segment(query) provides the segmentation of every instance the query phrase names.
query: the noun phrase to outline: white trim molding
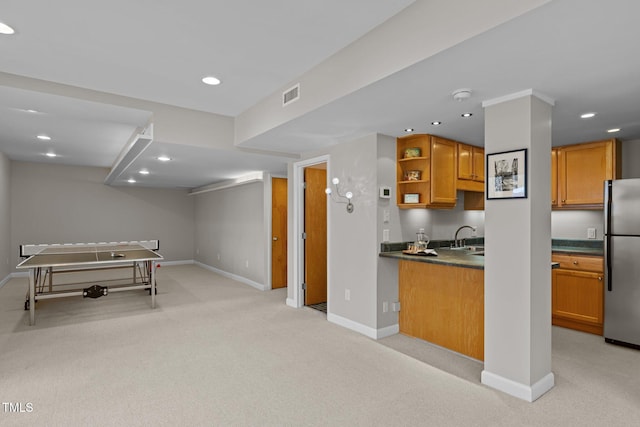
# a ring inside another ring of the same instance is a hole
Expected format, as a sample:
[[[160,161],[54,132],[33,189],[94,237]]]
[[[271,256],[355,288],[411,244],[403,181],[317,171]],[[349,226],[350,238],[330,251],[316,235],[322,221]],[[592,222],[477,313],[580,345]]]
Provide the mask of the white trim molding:
[[[555,382],[554,375],[551,371],[541,379],[532,385],[528,385],[522,384],[483,369],[481,376],[481,383],[510,395],[529,402],[533,402],[554,387]]]
[[[326,319],[330,322],[354,331],[376,340],[380,339],[399,333],[399,325],[397,324],[387,327],[379,329],[372,328],[370,327],[335,314],[329,312]]]
[[[253,287],[259,290],[263,291],[267,290],[265,285],[235,274],[224,271],[197,261],[193,262],[199,266],[213,272],[242,283]]]
[[[486,108],[487,107],[520,98],[527,96],[534,96],[547,103],[552,106],[556,105],[555,104],[555,100],[552,98],[539,92],[532,89],[529,89],[495,98],[488,100],[482,102],[482,107]]]

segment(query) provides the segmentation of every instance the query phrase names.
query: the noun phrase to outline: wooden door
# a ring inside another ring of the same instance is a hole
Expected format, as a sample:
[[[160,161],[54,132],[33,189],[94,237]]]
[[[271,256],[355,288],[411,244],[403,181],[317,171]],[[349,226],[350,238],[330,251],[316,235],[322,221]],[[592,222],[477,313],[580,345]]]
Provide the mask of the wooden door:
[[[431,186],[430,203],[436,205],[440,204],[450,206],[455,206],[456,202],[456,193],[457,187],[456,185],[457,142],[433,136],[431,138]]]
[[[272,282],[272,289],[286,287],[287,285],[287,180],[283,178],[272,178]]]
[[[305,170],[305,209],[304,217],[306,238],[305,243],[305,281],[306,285],[305,300],[305,305],[311,305],[327,301],[327,197],[325,190],[327,185],[326,170],[308,166]]]

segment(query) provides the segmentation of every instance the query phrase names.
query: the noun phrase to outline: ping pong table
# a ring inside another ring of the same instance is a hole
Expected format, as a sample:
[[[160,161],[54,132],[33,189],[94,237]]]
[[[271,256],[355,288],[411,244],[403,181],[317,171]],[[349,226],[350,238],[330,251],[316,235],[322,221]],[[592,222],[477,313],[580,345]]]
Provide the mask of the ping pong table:
[[[29,244],[20,246],[20,256],[26,258],[15,267],[19,269],[29,269],[29,286],[26,297],[25,309],[30,311],[30,325],[35,324],[35,303],[40,300],[76,296],[87,298],[98,298],[112,292],[145,289],[149,291],[151,298],[151,308],[155,308],[156,287],[155,276],[158,261],[165,259],[157,251],[159,247],[159,240],[145,241],[62,244]],[[54,283],[54,275],[82,273],[115,269],[132,269],[132,276],[77,282]]]

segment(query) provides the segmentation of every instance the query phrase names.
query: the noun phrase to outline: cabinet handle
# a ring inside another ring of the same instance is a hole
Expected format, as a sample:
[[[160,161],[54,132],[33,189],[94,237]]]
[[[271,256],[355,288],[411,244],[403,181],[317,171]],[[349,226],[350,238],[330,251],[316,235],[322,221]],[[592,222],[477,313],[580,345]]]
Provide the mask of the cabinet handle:
[[[575,265],[579,264],[577,263],[579,262],[574,260],[573,263]]]
[[[600,275],[598,278],[599,281],[602,281],[603,279]]]
[[[561,202],[564,203],[567,201],[563,199]]]

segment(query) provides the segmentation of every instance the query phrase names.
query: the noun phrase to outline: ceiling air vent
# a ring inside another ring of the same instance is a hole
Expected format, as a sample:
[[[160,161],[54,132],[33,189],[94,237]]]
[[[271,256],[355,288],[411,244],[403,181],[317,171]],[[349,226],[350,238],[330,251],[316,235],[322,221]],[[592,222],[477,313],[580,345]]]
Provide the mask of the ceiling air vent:
[[[299,99],[300,95],[300,85],[299,83],[284,92],[283,93],[283,107]]]

